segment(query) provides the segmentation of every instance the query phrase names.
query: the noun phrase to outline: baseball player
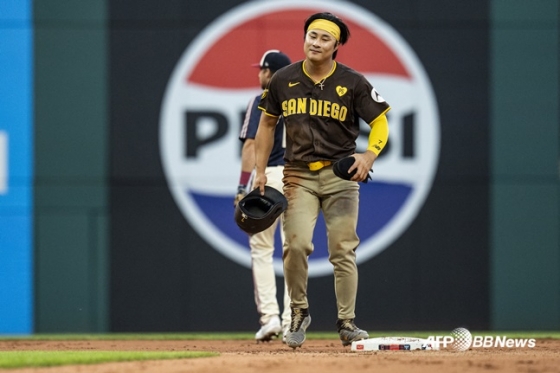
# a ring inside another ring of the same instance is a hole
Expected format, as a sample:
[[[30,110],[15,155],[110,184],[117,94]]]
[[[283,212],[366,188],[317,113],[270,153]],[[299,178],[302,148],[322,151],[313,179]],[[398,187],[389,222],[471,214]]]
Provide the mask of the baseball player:
[[[307,293],[308,270],[307,259],[313,250],[312,237],[318,214],[322,210],[327,230],[329,259],[333,266],[338,315],[336,325],[342,344],[346,346],[357,340],[370,338],[368,333],[354,324],[358,276],[355,252],[360,242],[356,232],[358,214],[359,182],[366,181],[375,160],[388,140],[388,126],[386,114],[390,107],[363,75],[335,60],[339,47],[347,42],[350,34],[348,27],[341,19],[330,13],[318,13],[309,17],[304,24],[304,46],[305,59],[278,70],[263,93],[259,107],[263,112],[256,137],[256,186],[263,192],[267,182],[266,165],[272,148],[276,124],[280,115],[285,119],[286,143],[284,178],[284,193],[289,203],[284,215],[284,230],[286,237],[284,248],[284,272],[291,300],[292,319],[286,343],[294,349],[304,343],[306,330],[311,321]],[[359,117],[371,126],[367,150],[363,153],[355,153],[359,127]],[[348,180],[335,176],[332,163],[349,156],[355,158],[347,174],[356,173]]]
[[[255,299],[260,318],[261,327],[255,335],[256,341],[269,341],[283,331],[283,342],[290,325],[290,301],[287,289],[284,290],[284,311],[280,322],[279,307],[276,296],[276,284],[273,263],[274,242],[275,232],[281,217],[270,227],[264,231],[250,236],[249,241],[251,252]],[[234,207],[246,195],[251,175],[255,167],[255,154],[254,141],[261,113],[258,107],[261,94],[251,100],[242,126],[239,138],[243,143],[242,152],[242,169],[237,193],[234,203]],[[271,154],[266,165],[265,171],[268,185],[282,191],[282,183],[285,147],[284,142],[284,126],[281,116],[276,118],[277,124],[274,133],[274,140]],[[273,74],[279,69],[290,64],[290,59],[283,53],[277,50],[268,50],[262,57],[260,63],[253,65],[260,68],[258,76],[262,89],[265,88]],[[284,230],[280,229],[281,238],[284,243]]]

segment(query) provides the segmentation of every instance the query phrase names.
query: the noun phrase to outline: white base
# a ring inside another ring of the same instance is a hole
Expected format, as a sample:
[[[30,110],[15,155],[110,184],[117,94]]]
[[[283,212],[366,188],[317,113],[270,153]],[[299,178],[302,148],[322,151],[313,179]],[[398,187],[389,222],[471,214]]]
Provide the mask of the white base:
[[[430,341],[426,339],[407,337],[382,337],[378,338],[372,338],[364,340],[352,342],[351,346],[351,350],[357,352],[368,351],[391,350],[402,350],[406,351],[413,350],[439,350],[439,344],[435,341]]]

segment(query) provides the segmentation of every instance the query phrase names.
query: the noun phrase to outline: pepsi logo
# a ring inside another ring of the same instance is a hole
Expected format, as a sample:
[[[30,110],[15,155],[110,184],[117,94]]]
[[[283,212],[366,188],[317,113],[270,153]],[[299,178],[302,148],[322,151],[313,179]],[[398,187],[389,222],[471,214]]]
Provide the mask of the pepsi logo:
[[[352,35],[348,43],[339,49],[337,60],[362,73],[375,87],[373,94],[379,100],[386,100],[392,106],[389,113],[390,141],[374,165],[373,181],[360,185],[360,210],[357,230],[361,241],[357,254],[358,264],[369,260],[388,247],[405,232],[420,211],[431,188],[437,168],[440,144],[440,126],[436,100],[426,72],[410,46],[392,27],[368,10],[352,4],[327,1],[286,1],[248,2],[227,12],[210,24],[186,47],[169,80],[162,104],[160,118],[160,152],[165,176],[174,199],[186,220],[213,248],[237,263],[250,268],[251,261],[247,235],[238,228],[233,219],[233,200],[240,172],[240,142],[238,138],[243,116],[250,99],[261,93],[257,76],[258,70],[251,66],[260,60],[263,52],[270,49],[280,49],[294,61],[303,59],[303,25],[306,18],[313,13],[329,11],[346,20]],[[309,277],[332,274],[332,266],[328,261],[326,230],[321,216],[315,228],[314,244],[315,250],[309,258]],[[281,245],[278,234],[273,266],[277,274],[282,276]],[[358,141],[358,152],[366,150],[369,127],[362,122],[363,132]]]

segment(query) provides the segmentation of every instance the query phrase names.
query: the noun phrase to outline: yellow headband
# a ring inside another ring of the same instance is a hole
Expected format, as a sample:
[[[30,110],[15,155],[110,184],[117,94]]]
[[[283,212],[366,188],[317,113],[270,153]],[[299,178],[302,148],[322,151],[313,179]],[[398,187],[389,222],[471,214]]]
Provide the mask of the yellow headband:
[[[338,25],[331,21],[323,19],[316,19],[310,24],[307,30],[309,33],[309,30],[314,29],[320,29],[325,31],[329,33],[333,36],[334,36],[337,41],[340,41],[340,29]]]

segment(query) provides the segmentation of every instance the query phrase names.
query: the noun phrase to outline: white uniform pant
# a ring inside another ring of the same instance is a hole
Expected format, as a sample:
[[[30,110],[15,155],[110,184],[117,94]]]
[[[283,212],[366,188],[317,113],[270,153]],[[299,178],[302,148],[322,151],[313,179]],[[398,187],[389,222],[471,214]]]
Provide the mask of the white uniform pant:
[[[280,229],[281,240],[283,246],[284,240],[284,233],[282,227],[283,214],[267,230],[251,235],[249,239],[252,261],[252,269],[254,285],[255,302],[260,316],[260,323],[264,325],[273,317],[280,315],[280,308],[277,299],[277,290],[276,279],[273,264],[273,259],[275,235],[276,229]],[[282,192],[283,188],[282,178],[284,166],[277,166],[275,167],[267,167],[265,171],[267,178],[267,185],[272,187]],[[282,328],[289,327],[291,315],[290,300],[285,281],[283,281],[284,285],[284,294],[282,320]]]

